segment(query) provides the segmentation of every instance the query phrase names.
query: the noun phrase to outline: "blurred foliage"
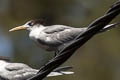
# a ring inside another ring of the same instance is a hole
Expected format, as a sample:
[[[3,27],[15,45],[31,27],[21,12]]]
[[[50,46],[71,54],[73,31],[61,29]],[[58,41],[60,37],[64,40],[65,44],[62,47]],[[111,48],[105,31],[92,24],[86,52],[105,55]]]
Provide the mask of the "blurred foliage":
[[[14,57],[12,57],[13,61],[18,62],[23,62],[35,68],[39,68],[39,67],[47,62],[54,54],[52,53],[47,52],[41,49],[37,46],[29,39],[28,34],[26,31],[22,31],[10,33],[8,31],[10,28],[24,24],[27,21],[33,19],[37,19],[41,18],[45,20],[47,24],[60,24],[67,25],[75,27],[84,27],[86,26],[94,20],[104,14],[105,11],[110,7],[112,3],[116,1],[117,0],[0,0],[0,24],[4,27],[0,27],[4,30],[4,33],[11,39],[14,51],[13,50]],[[120,42],[119,44],[120,38],[120,30],[119,25],[118,27],[110,31],[97,35],[86,43],[83,47],[78,50],[77,51],[64,65],[69,65],[74,67],[73,71],[76,73],[73,75],[68,75],[56,77],[48,78],[48,80],[120,80],[120,75],[119,77],[120,71]],[[120,21],[120,16],[114,20],[115,21]]]

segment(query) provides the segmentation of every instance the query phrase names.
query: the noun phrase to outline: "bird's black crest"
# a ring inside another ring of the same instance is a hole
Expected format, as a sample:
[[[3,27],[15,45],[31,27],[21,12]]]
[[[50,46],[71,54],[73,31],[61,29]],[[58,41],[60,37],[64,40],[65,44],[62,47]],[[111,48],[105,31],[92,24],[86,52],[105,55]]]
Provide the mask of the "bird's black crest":
[[[30,23],[31,27],[33,25],[39,24],[46,25],[44,20],[42,19],[34,19],[36,20],[32,20],[30,21],[31,25]]]

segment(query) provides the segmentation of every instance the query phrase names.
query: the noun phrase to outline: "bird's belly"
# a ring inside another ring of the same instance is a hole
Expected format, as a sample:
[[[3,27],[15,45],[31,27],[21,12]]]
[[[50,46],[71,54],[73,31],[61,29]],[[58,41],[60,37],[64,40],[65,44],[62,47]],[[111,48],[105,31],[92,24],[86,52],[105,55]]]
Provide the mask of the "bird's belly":
[[[41,47],[43,49],[45,49],[47,51],[54,51],[56,47],[51,46],[42,41],[43,40],[37,39],[36,42],[40,48]]]
[[[47,51],[53,51],[54,48],[51,46],[49,46],[45,43],[43,43],[45,42],[41,40],[36,38],[35,36],[30,36],[30,39],[34,41],[39,47]]]

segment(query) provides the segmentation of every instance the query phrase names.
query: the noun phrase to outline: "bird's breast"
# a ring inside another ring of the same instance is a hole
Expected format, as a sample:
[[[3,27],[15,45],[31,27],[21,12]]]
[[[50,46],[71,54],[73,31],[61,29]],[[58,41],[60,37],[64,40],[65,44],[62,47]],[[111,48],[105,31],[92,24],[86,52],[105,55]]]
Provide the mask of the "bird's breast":
[[[44,42],[46,39],[46,35],[43,31],[39,32],[37,30],[35,31],[31,31],[29,35],[30,39],[31,39],[40,47],[48,51],[50,47]]]
[[[33,39],[36,39],[40,37],[40,34],[44,35],[44,34],[43,30],[46,28],[42,27],[44,28],[36,28],[31,31],[30,32],[29,37]]]

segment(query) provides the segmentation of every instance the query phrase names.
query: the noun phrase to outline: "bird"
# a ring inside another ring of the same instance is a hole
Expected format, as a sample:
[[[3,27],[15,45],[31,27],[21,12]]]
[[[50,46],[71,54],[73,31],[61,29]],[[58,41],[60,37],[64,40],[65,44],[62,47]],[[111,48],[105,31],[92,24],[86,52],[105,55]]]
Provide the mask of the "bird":
[[[21,30],[25,29],[29,31],[29,35],[30,39],[31,39],[35,42],[43,49],[47,51],[55,51],[60,50],[58,49],[62,46],[64,46],[68,43],[75,39],[75,36],[76,38],[78,34],[82,34],[84,32],[88,29],[88,27],[78,28],[68,26],[64,25],[46,25],[44,21],[41,19],[33,19],[35,20],[31,20],[25,23],[24,25],[13,28],[9,30],[10,32],[14,31]],[[120,22],[115,22],[117,23],[110,24],[106,26],[97,33],[101,33],[107,31],[108,31],[108,30],[113,28],[117,26],[116,25],[120,24]]]
[[[25,80],[35,75],[39,70],[38,69],[34,69],[27,65],[23,63],[16,63],[12,62],[8,59],[4,57],[0,57],[0,80]],[[74,74],[74,72],[70,71],[67,70],[72,69],[72,67],[68,66],[62,66],[64,67],[59,67],[55,69],[49,74],[48,75],[47,77],[60,76],[61,75],[70,74]]]

